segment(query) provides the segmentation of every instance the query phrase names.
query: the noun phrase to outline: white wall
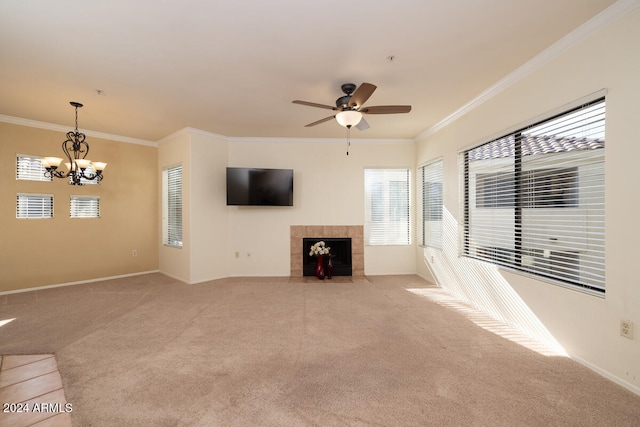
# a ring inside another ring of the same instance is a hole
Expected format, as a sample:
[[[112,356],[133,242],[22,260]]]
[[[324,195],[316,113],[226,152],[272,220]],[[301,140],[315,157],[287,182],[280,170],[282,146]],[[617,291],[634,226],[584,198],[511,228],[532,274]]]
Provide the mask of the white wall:
[[[182,164],[183,170],[183,247],[179,248],[162,245],[162,217],[160,221],[159,238],[159,268],[162,273],[187,283],[191,281],[190,251],[190,222],[189,218],[190,210],[190,189],[191,185],[190,174],[190,157],[189,153],[190,147],[190,134],[185,131],[180,131],[166,138],[159,144],[158,153],[158,174],[159,190],[158,198],[159,202],[158,211],[161,218],[162,214],[162,170],[166,167]]]
[[[640,277],[634,267],[636,255],[632,249],[640,239],[640,230],[634,226],[640,207],[640,197],[635,184],[640,182],[640,169],[636,166],[640,153],[640,117],[637,106],[640,95],[640,8],[572,47],[478,107],[434,134],[417,142],[417,164],[441,157],[444,161],[444,247],[442,251],[418,250],[418,258],[427,259],[418,265],[418,273],[428,276],[432,273],[440,285],[535,336],[560,345],[568,354],[635,391],[640,392]],[[495,268],[487,264],[458,257],[458,224],[460,217],[458,178],[458,152],[500,135],[519,124],[545,114],[603,88],[607,88],[606,146],[605,150],[606,196],[606,294],[603,298]],[[632,341],[619,335],[619,323],[623,318],[636,324],[636,336]]]
[[[225,138],[213,134],[190,130],[190,180],[193,185],[190,186],[190,229],[194,231],[189,235],[190,259],[190,284],[229,276],[227,223],[228,219],[228,211],[222,201],[226,200],[225,173],[227,158],[227,142]]]
[[[234,167],[287,168],[294,169],[294,207],[228,207],[229,213],[229,259],[232,276],[288,276],[290,272],[290,225],[364,225],[364,167],[402,167],[411,168],[414,174],[415,148],[414,142],[400,141],[352,141],[350,155],[346,155],[347,141],[285,140],[262,140],[238,139],[230,142],[228,165]],[[382,247],[365,247],[365,274],[415,273],[415,244],[410,246]],[[239,258],[235,258],[235,252],[239,253]]]
[[[195,283],[230,276],[290,276],[290,225],[364,225],[364,168],[369,167],[410,168],[414,174],[415,144],[411,141],[352,141],[350,156],[346,155],[346,141],[326,140],[304,140],[232,139],[193,129],[185,129],[163,140],[159,147],[159,174],[166,165],[183,164],[183,249],[161,246],[160,255],[160,271],[188,283]],[[226,206],[226,166],[233,167],[285,168],[294,170],[294,207],[250,207]],[[387,246],[365,247],[365,274],[412,274],[416,272],[415,243],[407,246]]]

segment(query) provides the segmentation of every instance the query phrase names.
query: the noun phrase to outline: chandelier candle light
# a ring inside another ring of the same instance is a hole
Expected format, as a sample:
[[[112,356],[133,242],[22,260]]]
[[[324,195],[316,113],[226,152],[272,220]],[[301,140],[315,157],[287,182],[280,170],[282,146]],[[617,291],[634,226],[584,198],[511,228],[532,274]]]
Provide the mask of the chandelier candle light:
[[[56,157],[46,157],[41,160],[43,166],[46,170],[45,175],[47,177],[65,178],[70,177],[70,185],[83,185],[80,179],[95,180],[99,183],[103,178],[102,173],[108,163],[93,161],[86,159],[89,150],[89,146],[85,139],[85,134],[78,132],[78,108],[82,108],[83,104],[76,102],[69,102],[75,109],[75,130],[71,131],[66,134],[67,138],[62,144],[62,149],[68,160],[65,164],[67,171],[58,170],[64,159]],[[93,167],[95,173],[91,173],[86,171],[89,166]]]

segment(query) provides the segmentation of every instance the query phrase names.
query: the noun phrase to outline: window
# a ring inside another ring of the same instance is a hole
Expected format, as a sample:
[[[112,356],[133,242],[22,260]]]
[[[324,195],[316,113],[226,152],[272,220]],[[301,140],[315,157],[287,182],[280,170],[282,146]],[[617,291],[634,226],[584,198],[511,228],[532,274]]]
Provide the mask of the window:
[[[70,197],[70,218],[100,218],[100,198],[96,196],[71,196]]]
[[[442,249],[443,189],[443,160],[438,160],[418,168],[418,172],[422,191],[422,215],[420,239],[420,245],[437,249]]]
[[[461,183],[464,187],[462,246],[463,255],[604,294],[605,287],[604,266],[604,217],[605,99],[601,98],[466,151],[461,154]]]
[[[41,162],[42,157],[25,155],[18,154],[16,158],[16,179],[21,180],[41,181],[50,182],[54,179],[51,177],[45,177],[45,173],[46,171]]]
[[[91,180],[81,177],[80,180],[80,185],[93,184],[99,184],[99,182],[97,179]],[[89,176],[94,175],[95,175],[95,170],[92,164],[89,164],[84,173]],[[72,184],[73,182],[73,177],[69,175],[69,183]]]
[[[365,245],[411,245],[410,214],[410,206],[409,169],[365,169]]]
[[[176,247],[182,247],[183,242],[182,239],[182,165],[175,166],[163,169],[163,244]]]
[[[524,208],[563,207],[578,207],[578,167],[557,168],[522,171],[522,203]],[[490,173],[488,174],[477,174],[476,179],[476,208],[511,208],[515,202],[515,175],[511,173]]]
[[[53,218],[53,195],[31,194],[17,194],[16,217],[19,218]]]

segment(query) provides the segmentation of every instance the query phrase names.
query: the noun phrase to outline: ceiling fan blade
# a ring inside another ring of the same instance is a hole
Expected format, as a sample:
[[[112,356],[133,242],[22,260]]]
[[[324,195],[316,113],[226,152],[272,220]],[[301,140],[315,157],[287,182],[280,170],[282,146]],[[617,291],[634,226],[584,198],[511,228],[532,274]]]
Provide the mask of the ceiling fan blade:
[[[295,101],[291,101],[295,104],[298,104],[308,106],[320,108],[335,110],[337,110],[337,108],[332,106],[321,104],[310,102],[298,100],[293,100]]]
[[[332,119],[334,119],[335,116],[330,116],[314,122],[313,122],[309,124],[305,125],[305,127],[311,127],[328,121]]]
[[[362,83],[351,96],[349,103],[349,107],[361,107],[369,98],[373,93],[376,90],[377,86],[369,83]]]
[[[363,108],[359,109],[360,112],[368,114],[390,114],[403,113],[407,113],[411,111],[411,105],[387,105],[385,106],[375,106]]]
[[[363,131],[369,129],[370,126],[369,125],[365,119],[366,118],[362,117],[358,124],[355,127],[361,131]]]

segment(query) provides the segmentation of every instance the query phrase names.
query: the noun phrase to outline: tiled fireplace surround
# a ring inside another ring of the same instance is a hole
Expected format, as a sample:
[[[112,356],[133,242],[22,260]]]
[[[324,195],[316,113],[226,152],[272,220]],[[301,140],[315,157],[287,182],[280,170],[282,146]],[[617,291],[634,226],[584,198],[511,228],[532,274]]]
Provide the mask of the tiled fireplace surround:
[[[352,276],[357,277],[364,277],[364,249],[363,226],[333,226],[311,225],[298,225],[290,227],[291,277],[303,277],[303,257],[302,238],[351,238],[352,248]]]

